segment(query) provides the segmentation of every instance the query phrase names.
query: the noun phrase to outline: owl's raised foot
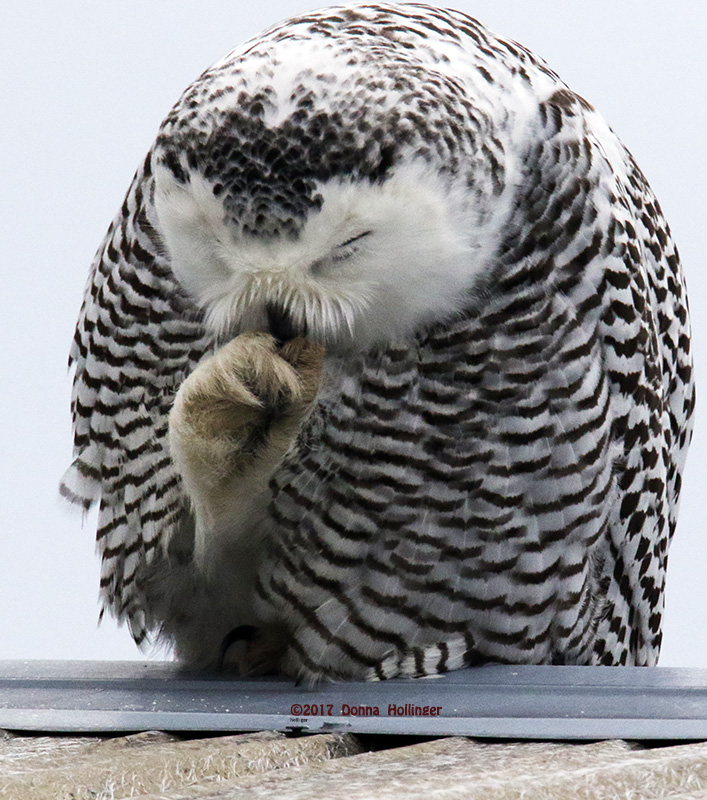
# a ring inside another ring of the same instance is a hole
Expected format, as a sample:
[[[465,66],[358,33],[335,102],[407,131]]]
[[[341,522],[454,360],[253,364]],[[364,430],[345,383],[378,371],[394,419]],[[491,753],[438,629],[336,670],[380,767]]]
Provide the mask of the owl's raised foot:
[[[259,332],[238,335],[196,368],[179,388],[169,419],[169,439],[171,456],[184,481],[187,492],[196,507],[218,507],[230,490],[233,479],[247,473],[269,475],[295,439],[319,389],[324,347],[314,342],[300,338],[289,341],[279,348],[274,336]]]

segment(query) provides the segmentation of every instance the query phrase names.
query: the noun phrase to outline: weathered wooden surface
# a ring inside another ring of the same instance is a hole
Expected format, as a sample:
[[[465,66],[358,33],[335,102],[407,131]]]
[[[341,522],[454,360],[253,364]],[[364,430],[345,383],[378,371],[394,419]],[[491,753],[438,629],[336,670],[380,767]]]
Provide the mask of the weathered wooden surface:
[[[303,800],[504,800],[701,800],[707,797],[707,743],[644,749],[639,745],[616,740],[584,744],[525,742],[488,743],[459,737],[440,739],[374,752],[363,752],[360,742],[352,735],[324,734],[292,739],[275,732],[185,740],[158,731],[110,739],[91,737],[31,737],[4,735],[0,730],[0,798],[12,800],[230,800],[252,799]]]
[[[602,742],[588,745],[534,744],[483,744],[460,738],[448,738],[402,748],[353,756],[339,761],[280,771],[180,792],[154,794],[138,800],[229,800],[268,798],[280,800],[425,800],[563,800],[694,800],[707,798],[707,744],[684,745],[653,750],[634,750],[624,742]]]
[[[149,732],[130,736],[104,740],[94,739],[35,737],[18,737],[0,741],[0,797],[4,800],[109,800],[181,790],[191,786],[207,787],[214,782],[305,765],[360,752],[360,746],[351,735],[329,734],[294,739],[275,732],[267,732],[181,741],[166,733]]]

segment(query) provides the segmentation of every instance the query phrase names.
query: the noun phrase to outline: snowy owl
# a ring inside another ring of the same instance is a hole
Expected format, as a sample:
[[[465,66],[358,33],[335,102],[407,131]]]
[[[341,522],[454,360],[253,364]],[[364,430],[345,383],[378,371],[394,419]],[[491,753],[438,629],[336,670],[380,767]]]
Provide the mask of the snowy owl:
[[[64,496],[85,508],[98,501],[102,607],[128,623],[138,644],[162,639],[188,667],[226,666],[245,674],[281,673],[309,681],[426,675],[480,663],[654,665],[659,655],[667,548],[675,523],[694,400],[686,293],[677,253],[658,203],[634,160],[590,103],[570,90],[542,60],[460,12],[419,4],[367,3],[332,7],[288,20],[235,49],[191,84],[167,116],[94,260],[71,352],[76,458],[61,483]]]

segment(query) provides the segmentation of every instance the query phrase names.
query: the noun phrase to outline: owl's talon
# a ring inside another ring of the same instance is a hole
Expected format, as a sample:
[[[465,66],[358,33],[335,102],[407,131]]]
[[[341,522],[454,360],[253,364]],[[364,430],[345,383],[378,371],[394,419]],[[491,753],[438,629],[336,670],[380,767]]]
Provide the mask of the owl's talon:
[[[231,647],[238,642],[252,642],[256,640],[258,635],[258,628],[252,625],[244,624],[232,629],[222,640],[219,658],[217,667],[219,671],[224,671],[226,655]]]

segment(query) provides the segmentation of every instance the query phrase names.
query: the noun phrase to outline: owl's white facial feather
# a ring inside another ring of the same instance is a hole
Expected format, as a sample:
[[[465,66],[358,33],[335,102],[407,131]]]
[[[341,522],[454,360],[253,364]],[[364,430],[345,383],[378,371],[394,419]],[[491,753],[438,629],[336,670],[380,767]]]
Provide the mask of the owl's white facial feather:
[[[335,179],[317,186],[323,200],[321,210],[311,213],[297,239],[261,239],[253,235],[241,236],[230,229],[221,201],[214,196],[211,185],[195,173],[187,184],[177,183],[167,169],[156,166],[156,211],[177,279],[207,312],[208,325],[221,337],[249,330],[267,329],[266,304],[276,304],[286,310],[297,328],[334,349],[362,349],[400,339],[424,325],[449,316],[461,308],[477,274],[490,257],[498,221],[494,216],[479,226],[464,186],[455,189],[422,164],[412,163],[398,168],[383,184]]]

